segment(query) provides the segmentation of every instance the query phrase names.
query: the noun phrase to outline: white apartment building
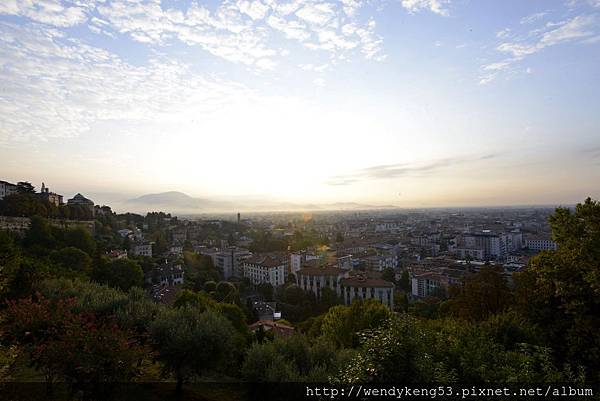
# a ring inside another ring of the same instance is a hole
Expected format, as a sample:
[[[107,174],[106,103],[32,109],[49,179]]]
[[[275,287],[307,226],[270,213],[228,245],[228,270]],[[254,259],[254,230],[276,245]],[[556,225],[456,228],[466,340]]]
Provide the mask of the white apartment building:
[[[251,256],[251,252],[245,249],[233,246],[222,249],[218,252],[212,255],[215,267],[219,268],[223,273],[225,280],[233,276],[239,277],[243,277],[242,266],[243,260]]]
[[[243,276],[249,279],[254,284],[269,283],[274,287],[282,286],[285,282],[287,265],[287,261],[281,258],[267,255],[254,255],[242,261]]]
[[[152,252],[153,244],[151,243],[143,243],[139,244],[135,244],[133,247],[132,253],[137,256],[141,256],[152,257]]]
[[[0,181],[0,200],[4,199],[4,197],[17,193],[17,185],[4,181]]]
[[[447,290],[450,285],[457,285],[461,283],[461,279],[450,275],[440,274],[433,272],[420,272],[411,274],[411,294],[416,297],[426,297],[435,293],[441,289]]]
[[[385,280],[376,278],[370,278],[360,275],[357,276],[344,278],[340,280],[340,293],[346,305],[350,305],[355,299],[359,299],[364,300],[369,299],[373,299],[377,300],[392,310],[394,306],[394,284]]]
[[[302,264],[310,260],[314,260],[319,259],[319,257],[311,253],[304,251],[300,252],[290,253],[290,273],[295,274],[302,268]]]
[[[557,244],[550,239],[540,238],[527,238],[525,242],[525,247],[531,250],[539,251],[552,250],[557,250]]]
[[[521,249],[523,245],[522,233],[517,231],[500,234],[495,234],[487,230],[477,233],[464,234],[459,240],[459,244],[454,250],[460,258],[464,259],[468,256],[476,260],[492,260],[490,259],[502,260],[506,258],[510,253]]]
[[[306,291],[312,291],[318,300],[321,296],[321,292],[323,288],[330,288],[340,295],[340,280],[345,276],[346,272],[339,267],[331,266],[326,266],[324,267],[304,267],[296,272],[296,285],[300,288]]]

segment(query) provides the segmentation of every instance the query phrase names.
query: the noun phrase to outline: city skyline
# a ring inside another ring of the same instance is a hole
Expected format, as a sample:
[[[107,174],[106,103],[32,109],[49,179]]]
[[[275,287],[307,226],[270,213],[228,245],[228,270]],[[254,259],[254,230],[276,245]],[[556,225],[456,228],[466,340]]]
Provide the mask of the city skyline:
[[[600,198],[600,142],[599,136],[600,6],[599,1],[481,2],[432,0],[252,2],[142,1],[47,1],[7,1],[0,3],[0,180],[43,182],[66,197],[79,191],[98,202],[108,204],[150,193],[180,191],[200,199],[248,198],[301,203],[356,202],[403,207],[417,207],[573,204],[589,196]]]

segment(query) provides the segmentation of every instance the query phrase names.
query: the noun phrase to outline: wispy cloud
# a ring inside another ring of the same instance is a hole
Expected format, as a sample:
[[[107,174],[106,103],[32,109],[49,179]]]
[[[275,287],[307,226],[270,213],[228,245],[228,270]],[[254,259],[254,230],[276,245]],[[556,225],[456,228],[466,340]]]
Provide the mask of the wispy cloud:
[[[278,2],[271,0],[238,1],[226,0],[213,11],[199,1],[192,0],[185,6],[169,7],[157,0],[117,0],[96,2],[89,0],[47,0],[33,1],[4,0],[0,5],[0,14],[17,15],[55,27],[65,27],[86,24],[92,32],[113,37],[116,33],[128,36],[134,41],[149,45],[162,46],[176,40],[191,46],[197,46],[217,57],[258,69],[271,69],[280,62],[279,58],[284,54],[278,40],[278,33],[283,39],[297,42],[309,49],[328,52],[333,58],[347,58],[349,52],[355,52],[369,59],[380,60],[384,58],[381,45],[383,39],[375,33],[376,26],[373,19],[357,17],[365,2],[358,0],[331,1],[317,0]]]
[[[587,157],[591,158],[595,163],[596,164],[600,164],[600,145],[596,146],[588,147],[584,149],[583,148],[582,154]]]
[[[449,11],[445,6],[451,2],[448,0],[401,0],[401,5],[411,13],[415,13],[424,10],[428,10],[434,13],[444,16],[449,16]]]
[[[192,73],[187,65],[178,62],[153,59],[145,66],[134,66],[106,50],[90,46],[77,39],[66,37],[64,33],[54,28],[38,25],[27,27],[0,22],[0,78],[3,88],[0,98],[0,141],[46,140],[55,137],[73,137],[87,131],[96,123],[103,121],[134,121],[158,123],[162,121],[180,121],[219,109],[240,98],[253,96],[252,91],[245,86],[232,82],[208,78]]]
[[[548,22],[521,35],[514,35],[509,27],[497,32],[497,37],[504,40],[511,39],[510,41],[503,41],[496,46],[496,51],[510,57],[503,60],[481,65],[482,74],[479,79],[479,84],[486,84],[494,80],[502,70],[514,72],[513,66],[530,56],[548,48],[562,44],[573,43],[591,44],[597,42],[593,39],[600,36],[600,29],[596,15],[592,14],[588,15],[583,14],[558,22]],[[537,13],[521,19],[521,24],[529,24],[538,23],[545,17],[547,13]]]
[[[327,183],[334,186],[347,185],[363,181],[404,177],[422,177],[437,173],[443,170],[457,166],[498,157],[498,154],[486,154],[478,156],[467,156],[441,159],[420,163],[404,163],[381,165],[371,166],[348,174],[338,175],[330,178]]]
[[[521,24],[530,24],[537,21],[541,19],[547,15],[547,12],[543,11],[545,12],[537,12],[522,18],[520,21]]]

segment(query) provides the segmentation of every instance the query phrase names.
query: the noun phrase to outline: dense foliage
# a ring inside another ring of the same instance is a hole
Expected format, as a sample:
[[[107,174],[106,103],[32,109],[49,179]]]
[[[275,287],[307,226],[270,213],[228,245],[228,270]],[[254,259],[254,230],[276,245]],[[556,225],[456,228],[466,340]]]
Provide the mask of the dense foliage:
[[[200,380],[207,376],[221,380],[272,381],[304,381],[344,383],[367,382],[469,382],[473,383],[587,381],[600,381],[600,203],[588,199],[574,210],[558,208],[549,221],[559,250],[543,252],[532,258],[526,270],[514,274],[512,285],[501,270],[487,266],[467,278],[461,286],[451,288],[449,293],[411,303],[407,302],[408,276],[398,279],[397,309],[395,313],[374,301],[356,302],[349,306],[341,305],[335,294],[324,291],[321,303],[314,296],[289,283],[277,290],[265,285],[254,290],[266,300],[276,299],[297,331],[291,336],[275,336],[259,331],[251,334],[247,325],[255,320],[240,297],[248,284],[223,281],[210,260],[186,250],[181,259],[189,278],[173,306],[155,303],[142,288],[144,271],[152,267],[152,259],[139,258],[108,260],[103,254],[107,244],[126,242],[114,231],[130,224],[145,224],[162,237],[166,214],[107,216],[98,219],[97,226],[102,228],[95,237],[79,229],[69,230],[52,227],[45,218],[32,217],[31,228],[23,239],[0,232],[0,338],[0,374],[9,378],[28,368],[31,376],[51,381],[63,380],[84,391],[96,382],[173,378],[180,390],[185,382]],[[256,245],[270,247],[275,239],[264,237]],[[308,241],[307,236],[298,234],[292,241]]]

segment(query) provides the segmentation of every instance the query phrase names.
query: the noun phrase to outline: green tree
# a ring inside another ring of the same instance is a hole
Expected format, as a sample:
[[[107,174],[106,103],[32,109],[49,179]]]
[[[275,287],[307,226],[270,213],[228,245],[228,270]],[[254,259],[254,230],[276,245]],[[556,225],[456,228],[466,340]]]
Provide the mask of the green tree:
[[[144,274],[140,265],[137,261],[130,259],[118,259],[110,261],[103,260],[95,269],[93,276],[98,282],[110,285],[111,286],[126,291],[135,286],[142,287],[144,280]]]
[[[66,231],[64,235],[65,242],[67,246],[74,247],[79,249],[86,253],[91,257],[94,256],[96,249],[96,242],[88,231],[82,228],[74,228]]]
[[[17,183],[17,191],[21,193],[34,194],[35,192],[35,188],[31,183],[26,181],[22,181]]]
[[[508,308],[511,303],[512,294],[503,275],[503,271],[501,267],[487,266],[483,266],[480,271],[467,277],[461,286],[451,287],[450,293],[451,299],[448,304],[451,313],[456,316],[464,319],[481,321],[494,314],[502,312]]]
[[[558,208],[549,219],[553,237],[558,246],[557,250],[543,252],[531,259],[526,269],[521,273],[515,274],[517,306],[528,319],[542,328],[549,344],[555,347],[560,360],[576,365],[584,365],[590,373],[592,380],[600,380],[600,289],[600,203],[589,198],[583,203],[577,205],[574,211],[566,208]]]
[[[0,231],[0,301],[2,301],[9,291],[20,265],[22,258],[20,250],[12,237],[7,232]]]
[[[235,331],[230,322],[220,315],[210,310],[202,311],[196,307],[186,306],[178,309],[167,309],[158,315],[150,330],[158,352],[158,358],[163,364],[165,372],[173,373],[177,381],[177,390],[181,391],[184,381],[192,374],[202,374],[210,370],[220,370],[232,356]]]
[[[410,287],[410,282],[408,270],[405,269],[402,273],[401,277],[397,284],[400,289],[406,292],[410,292],[411,288]]]
[[[364,301],[355,300],[350,307],[340,305],[332,307],[324,316],[321,325],[322,336],[328,341],[341,347],[353,347],[357,346],[359,342],[358,333],[363,330],[376,328],[382,324],[390,317],[391,313],[388,308],[379,302],[374,300],[369,299]]]
[[[382,273],[382,279],[383,279],[390,282],[395,283],[395,272],[393,268],[389,267],[388,267],[384,269]]]
[[[28,230],[24,239],[24,243],[28,248],[47,249],[52,248],[56,242],[49,224],[47,220],[39,216],[35,216],[31,218],[31,225],[29,230]]]
[[[273,300],[274,295],[274,291],[273,286],[269,283],[261,283],[256,286],[257,293],[261,296],[263,300],[268,302]]]
[[[57,251],[53,251],[50,255],[50,260],[57,265],[66,270],[69,271],[87,276],[91,273],[92,260],[88,254],[81,250],[75,247],[66,247]]]
[[[215,290],[215,298],[218,302],[239,303],[239,296],[238,291],[234,284],[226,281],[221,281],[216,285]]]

